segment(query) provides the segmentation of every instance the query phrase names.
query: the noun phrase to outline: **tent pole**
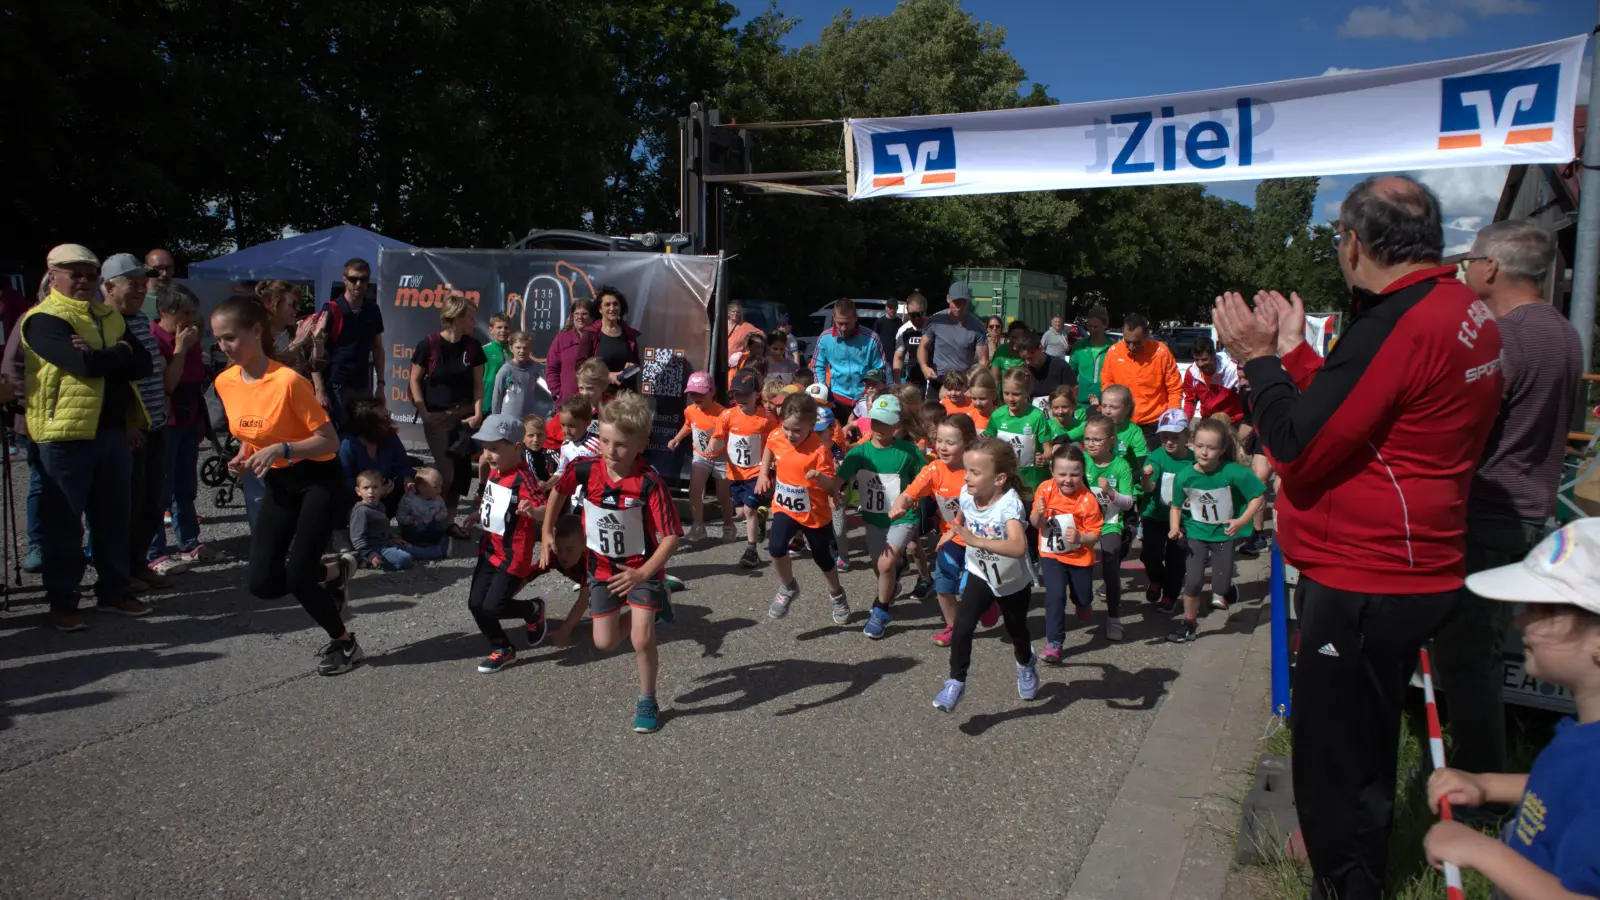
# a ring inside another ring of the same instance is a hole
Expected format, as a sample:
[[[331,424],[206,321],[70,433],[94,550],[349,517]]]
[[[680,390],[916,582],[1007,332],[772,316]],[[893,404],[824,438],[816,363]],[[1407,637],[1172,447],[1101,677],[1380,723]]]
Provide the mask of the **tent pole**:
[[[1591,371],[1594,349],[1593,343],[1596,309],[1597,278],[1600,274],[1600,129],[1592,118],[1586,128],[1582,157],[1582,170],[1574,266],[1569,318],[1580,338],[1585,371]],[[1587,103],[1589,115],[1593,117],[1600,108],[1600,74],[1591,70],[1591,81]],[[1597,20],[1600,20],[1600,4],[1597,4]],[[1596,44],[1591,40],[1592,54]]]

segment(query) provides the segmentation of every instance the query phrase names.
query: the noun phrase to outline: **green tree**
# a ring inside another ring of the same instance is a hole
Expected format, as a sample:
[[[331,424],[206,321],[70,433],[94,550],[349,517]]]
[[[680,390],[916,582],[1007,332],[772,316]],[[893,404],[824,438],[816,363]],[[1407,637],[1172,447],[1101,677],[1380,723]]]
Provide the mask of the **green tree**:
[[[1282,289],[1287,282],[1291,249],[1296,242],[1305,239],[1310,225],[1318,179],[1311,177],[1263,180],[1256,188],[1256,201],[1253,213],[1250,245],[1253,258],[1256,283],[1262,288]]]

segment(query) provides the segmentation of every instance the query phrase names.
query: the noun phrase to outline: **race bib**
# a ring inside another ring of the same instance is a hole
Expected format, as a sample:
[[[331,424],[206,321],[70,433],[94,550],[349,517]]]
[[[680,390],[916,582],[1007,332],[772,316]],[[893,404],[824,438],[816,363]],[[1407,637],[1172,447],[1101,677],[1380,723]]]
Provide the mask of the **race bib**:
[[[954,523],[960,511],[959,496],[943,497],[936,497],[937,503],[941,517],[945,523]]]
[[[504,536],[509,515],[513,514],[514,493],[510,488],[491,482],[486,485],[485,497],[480,506],[480,526],[484,531],[499,536]]]
[[[1035,408],[1047,413],[1049,412],[1050,398],[1047,396],[1040,396],[1032,399],[1032,404]]]
[[[1170,472],[1162,472],[1160,480],[1159,491],[1160,499],[1163,504],[1169,506],[1172,504],[1173,496],[1173,490],[1175,481],[1176,473]]]
[[[857,473],[857,487],[859,495],[859,507],[862,512],[887,515],[900,495],[900,476],[896,474],[887,474],[862,471]]]
[[[987,550],[969,547],[966,554],[967,571],[984,580],[998,597],[1011,594],[1028,587],[1032,580],[1021,559],[1003,556]]]
[[[586,539],[587,547],[596,554],[612,559],[622,559],[643,554],[645,549],[642,506],[619,510],[605,509],[597,506],[585,512]]]
[[[1188,510],[1193,520],[1206,525],[1218,525],[1233,518],[1234,511],[1231,489],[1226,487],[1205,490],[1197,489],[1186,489]]]
[[[1062,514],[1049,517],[1044,523],[1044,527],[1040,529],[1039,552],[1050,554],[1064,554],[1075,548],[1069,546],[1066,537],[1066,533],[1069,526],[1075,528],[1075,518],[1070,514]]]
[[[803,516],[811,512],[811,506],[809,493],[806,487],[786,484],[782,482],[775,482],[772,505],[785,510],[797,516]]]
[[[751,435],[731,435],[728,442],[728,454],[730,462],[736,467],[745,468],[751,468],[757,465],[762,455],[762,437],[756,433]]]
[[[692,433],[695,451],[703,456],[707,455],[707,451],[712,439],[712,432],[695,427],[692,427]]]
[[[1120,523],[1121,510],[1112,503],[1107,492],[1097,486],[1091,489],[1100,506],[1105,524],[1110,525]]]
[[[1036,452],[1036,441],[1033,434],[1019,434],[1006,431],[998,431],[998,438],[1010,444],[1017,459],[1019,467],[1026,468],[1033,466]]]

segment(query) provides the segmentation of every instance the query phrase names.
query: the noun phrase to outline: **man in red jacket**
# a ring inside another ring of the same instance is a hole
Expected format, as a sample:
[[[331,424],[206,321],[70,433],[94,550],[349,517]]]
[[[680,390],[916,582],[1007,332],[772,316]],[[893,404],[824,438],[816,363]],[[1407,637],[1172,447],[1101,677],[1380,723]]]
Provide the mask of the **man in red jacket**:
[[[1231,359],[1217,353],[1213,342],[1209,337],[1201,336],[1195,339],[1192,349],[1193,365],[1184,372],[1182,382],[1183,410],[1187,418],[1209,417],[1219,412],[1226,413],[1235,425],[1243,418],[1238,368]]]
[[[1293,784],[1301,827],[1313,870],[1313,898],[1377,900],[1383,889],[1402,703],[1420,649],[1450,614],[1464,579],[1463,539],[1467,494],[1501,396],[1500,334],[1489,309],[1440,262],[1443,240],[1439,200],[1411,178],[1372,177],[1354,187],[1343,203],[1335,243],[1342,272],[1353,293],[1354,315],[1345,334],[1324,362],[1304,342],[1304,309],[1298,297],[1260,292],[1253,312],[1237,293],[1218,299],[1215,322],[1220,337],[1245,368],[1253,426],[1282,483],[1278,504],[1278,542],[1301,574],[1297,595],[1301,646],[1293,695]]]

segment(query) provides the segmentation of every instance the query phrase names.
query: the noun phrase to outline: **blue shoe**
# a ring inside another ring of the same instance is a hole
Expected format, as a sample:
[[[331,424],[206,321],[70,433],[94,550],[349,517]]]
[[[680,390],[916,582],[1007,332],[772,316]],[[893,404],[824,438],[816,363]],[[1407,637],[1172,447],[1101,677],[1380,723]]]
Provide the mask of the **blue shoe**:
[[[935,708],[947,712],[953,712],[964,694],[965,682],[950,679],[946,681],[943,687],[932,703]]]
[[[24,571],[31,574],[37,574],[41,572],[43,568],[42,550],[38,547],[30,547],[25,556],[23,567]]]
[[[1038,662],[1037,654],[1033,654],[1027,664],[1017,666],[1017,688],[1020,699],[1027,701],[1035,698],[1039,685],[1039,679],[1037,666]]]
[[[659,729],[659,707],[655,699],[642,699],[637,701],[633,730],[637,733],[653,733]]]
[[[881,608],[873,608],[862,632],[869,638],[875,640],[883,638],[887,626],[893,622],[893,617]]]

